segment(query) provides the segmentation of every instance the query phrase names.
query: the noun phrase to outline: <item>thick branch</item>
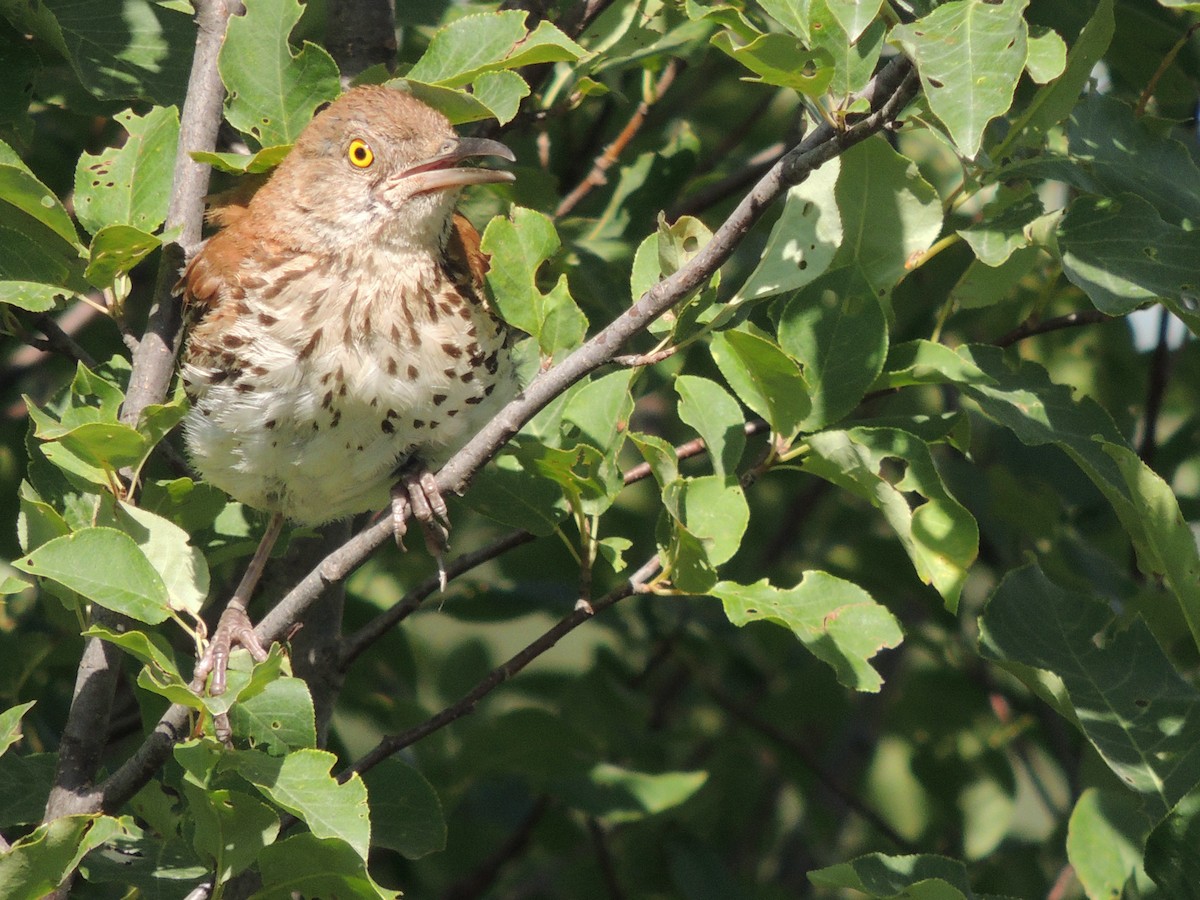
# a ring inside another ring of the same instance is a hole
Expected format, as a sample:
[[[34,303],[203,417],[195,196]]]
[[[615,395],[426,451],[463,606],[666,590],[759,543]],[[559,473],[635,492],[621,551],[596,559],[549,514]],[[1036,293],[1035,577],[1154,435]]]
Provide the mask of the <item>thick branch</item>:
[[[198,28],[196,48],[182,115],[172,190],[164,230],[180,229],[177,240],[164,244],[146,331],[134,354],[132,371],[121,420],[133,425],[147,405],[163,401],[174,370],[181,325],[181,308],[173,290],[186,257],[200,241],[210,167],[192,160],[191,151],[214,151],[221,121],[224,89],[216,66],[230,16],[241,12],[241,0],[194,0]]]
[[[717,231],[705,248],[676,273],[654,286],[627,311],[552,370],[545,371],[464,446],[436,476],[441,493],[462,493],[475,473],[544,406],[575,383],[610,361],[628,339],[645,330],[656,318],[708,281],[774,200],[828,160],[888,126],[917,92],[917,78],[908,60],[897,57],[876,76],[862,94],[874,111],[841,133],[826,124],[815,130],[807,139],[775,164]],[[384,517],[359,533],[310,572],[261,622],[255,631],[264,642],[279,639],[316,599],[326,585],[349,574],[391,536],[391,517]],[[186,732],[188,711],[176,705],[167,711],[145,744],[103,786],[103,808],[111,810],[132,796],[165,760],[176,737]]]
[[[173,189],[165,228],[181,228],[179,243],[165,244],[147,331],[137,349],[122,419],[135,424],[145,406],[163,400],[173,371],[180,316],[172,291],[185,250],[199,241],[203,217],[203,200],[208,185],[208,167],[195,163],[188,154],[189,149],[213,149],[221,116],[221,106],[224,94],[217,68],[217,58],[230,14],[230,3],[225,0],[195,0],[198,25],[197,41],[181,123]],[[96,638],[86,640],[71,707],[64,729],[54,783],[46,806],[45,822],[69,813],[97,811],[102,798],[92,784],[108,734],[111,705],[123,654],[116,646]],[[131,626],[128,619],[96,607],[92,621],[118,632]]]

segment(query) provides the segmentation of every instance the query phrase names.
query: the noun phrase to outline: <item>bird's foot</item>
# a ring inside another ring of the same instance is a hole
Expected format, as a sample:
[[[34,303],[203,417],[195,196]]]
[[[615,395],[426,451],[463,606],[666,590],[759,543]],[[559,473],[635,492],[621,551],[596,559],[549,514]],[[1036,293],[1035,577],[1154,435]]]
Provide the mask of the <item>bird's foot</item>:
[[[426,547],[437,564],[440,587],[444,592],[448,581],[444,563],[444,555],[449,546],[448,540],[450,525],[447,506],[441,494],[433,474],[423,466],[410,464],[401,471],[399,480],[393,487],[391,492],[394,533],[398,546],[405,550],[403,540],[407,532],[407,520],[410,514],[421,527]]]
[[[231,601],[220,617],[217,627],[203,655],[198,659],[190,686],[193,691],[200,693],[206,691],[211,696],[221,696],[227,689],[227,672],[230,653],[234,647],[240,646],[246,649],[257,663],[267,659],[268,653],[256,635],[252,624],[245,609],[241,604]]]

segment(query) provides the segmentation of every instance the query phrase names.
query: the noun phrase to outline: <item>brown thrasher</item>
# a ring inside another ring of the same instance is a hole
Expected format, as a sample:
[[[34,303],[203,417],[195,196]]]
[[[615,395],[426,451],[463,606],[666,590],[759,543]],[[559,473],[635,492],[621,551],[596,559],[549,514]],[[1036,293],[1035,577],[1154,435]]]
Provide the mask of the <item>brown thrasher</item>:
[[[309,526],[386,506],[390,495],[398,542],[410,511],[421,524],[440,568],[448,527],[445,503],[427,466],[439,466],[512,397],[516,387],[506,328],[490,310],[480,282],[486,265],[475,229],[454,211],[458,190],[467,185],[512,181],[511,172],[455,166],[470,157],[514,157],[496,141],[458,137],[443,115],[400,91],[374,86],[351,89],[312,120],[284,161],[244,208],[223,211],[223,227],[184,270],[184,296],[193,325],[184,350],[182,374],[192,406],[184,427],[191,460],[201,476],[246,505],[273,513],[265,534],[194,673],[193,687],[201,691],[211,671],[211,694],[225,691],[225,670],[232,645],[243,645],[258,661],[266,657],[245,609],[285,518]]]

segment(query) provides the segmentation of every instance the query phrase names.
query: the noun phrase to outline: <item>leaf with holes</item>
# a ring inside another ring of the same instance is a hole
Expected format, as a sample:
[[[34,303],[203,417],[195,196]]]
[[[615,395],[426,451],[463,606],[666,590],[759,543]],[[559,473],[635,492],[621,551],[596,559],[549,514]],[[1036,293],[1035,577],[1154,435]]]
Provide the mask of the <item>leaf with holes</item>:
[[[881,650],[897,647],[903,638],[896,618],[859,586],[821,571],[807,571],[792,589],[776,588],[764,579],[748,586],[723,580],[709,592],[722,601],[727,616],[734,625],[743,626],[752,621],[769,621],[791,630],[811,653],[834,669],[840,683],[855,690],[877,692],[884,681],[869,661]]]
[[[1022,14],[1029,0],[1005,0],[995,3],[984,0],[953,0],[911,24],[898,26],[891,31],[891,39],[899,42],[907,55],[915,61],[929,106],[946,127],[960,152],[973,159],[979,151],[987,124],[1010,108],[1017,83],[1025,66],[1027,55],[1027,27]]]
[[[298,54],[293,53],[287,38],[303,13],[299,0],[247,0],[245,15],[231,18],[218,61],[221,77],[227,89],[226,118],[238,130],[254,139],[261,148],[293,143],[320,104],[334,99],[341,93],[337,65],[324,49],[307,42]]]
[[[128,134],[121,147],[107,148],[97,154],[82,154],[75,171],[75,210],[80,223],[94,236],[107,226],[125,225],[147,235],[155,231],[165,219],[170,195],[179,131],[179,112],[173,107],[155,107],[143,117],[127,110],[114,116]]]
[[[827,431],[809,436],[811,453],[803,458],[804,469],[861,497],[880,510],[898,536],[921,580],[940,592],[949,611],[955,611],[968,569],[978,553],[979,529],[971,514],[950,494],[934,464],[928,445],[912,434],[893,428],[859,428],[842,431]]]

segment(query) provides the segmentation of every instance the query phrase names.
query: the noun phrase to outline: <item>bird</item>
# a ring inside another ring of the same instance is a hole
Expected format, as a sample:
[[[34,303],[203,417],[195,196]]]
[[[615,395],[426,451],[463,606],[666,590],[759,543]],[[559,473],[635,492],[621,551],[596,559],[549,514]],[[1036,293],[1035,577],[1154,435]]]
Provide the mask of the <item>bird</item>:
[[[268,656],[255,634],[246,608],[285,520],[310,527],[389,506],[401,546],[410,512],[421,526],[444,583],[442,559],[449,527],[446,505],[432,474],[517,393],[510,333],[482,286],[487,264],[478,233],[455,208],[463,187],[514,181],[511,171],[462,165],[485,156],[515,162],[512,152],[498,141],[457,135],[444,115],[407,93],[381,85],[351,88],[314,116],[285,158],[246,204],[221,210],[218,230],[187,263],[180,281],[188,329],[180,371],[190,405],[183,427],[191,465],[201,477],[245,505],[271,514],[262,539],[193,672],[193,690],[224,693],[229,653],[240,644],[259,662]]]

